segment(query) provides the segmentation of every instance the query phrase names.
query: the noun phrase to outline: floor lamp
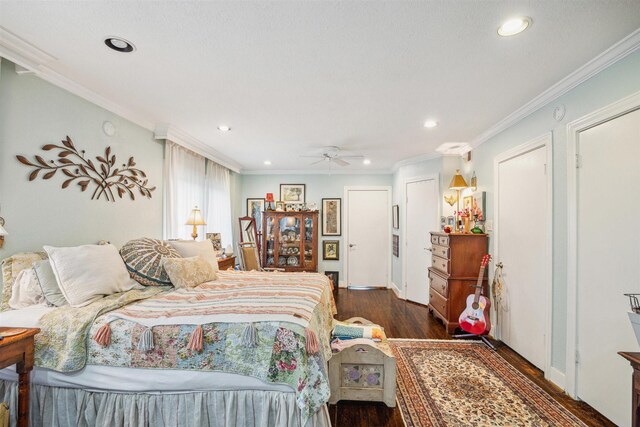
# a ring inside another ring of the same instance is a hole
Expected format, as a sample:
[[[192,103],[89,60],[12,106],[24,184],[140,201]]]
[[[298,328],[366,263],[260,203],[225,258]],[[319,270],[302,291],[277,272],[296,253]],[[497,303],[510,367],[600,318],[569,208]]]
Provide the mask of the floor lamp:
[[[459,232],[459,210],[460,192],[464,189],[469,187],[465,180],[460,173],[459,169],[457,169],[455,174],[450,182],[449,189],[456,190],[457,197],[456,202],[457,202],[457,206],[455,214],[455,220],[456,232]]]

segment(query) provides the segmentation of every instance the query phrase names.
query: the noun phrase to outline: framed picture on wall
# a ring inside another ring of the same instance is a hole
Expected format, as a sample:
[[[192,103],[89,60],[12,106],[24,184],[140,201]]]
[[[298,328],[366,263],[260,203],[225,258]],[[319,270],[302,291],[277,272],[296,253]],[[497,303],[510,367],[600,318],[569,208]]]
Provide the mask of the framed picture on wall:
[[[477,205],[482,211],[483,215],[486,220],[486,192],[482,191],[478,192],[475,192],[473,195],[474,201]]]
[[[393,236],[392,234],[392,246],[393,254],[395,257],[399,257],[399,236],[394,234]]]
[[[395,229],[399,229],[399,205],[393,205],[392,210],[392,216],[393,228]]]
[[[253,217],[256,221],[256,228],[258,233],[261,233],[262,221],[262,213],[265,208],[265,198],[247,198],[246,203],[246,216]]]
[[[280,184],[280,201],[287,203],[291,202],[300,203],[305,203],[305,184]]]
[[[213,245],[214,251],[222,251],[221,234],[219,233],[206,233],[206,239],[210,240],[211,241]]]
[[[322,198],[322,236],[341,236],[341,198]]]
[[[339,285],[339,272],[337,271],[325,271],[324,274],[332,280],[334,287],[334,289],[338,287]]]
[[[323,240],[323,260],[339,260],[339,240]]]
[[[471,209],[473,205],[473,201],[474,197],[471,195],[463,198],[463,199],[462,209],[467,209],[471,210]]]

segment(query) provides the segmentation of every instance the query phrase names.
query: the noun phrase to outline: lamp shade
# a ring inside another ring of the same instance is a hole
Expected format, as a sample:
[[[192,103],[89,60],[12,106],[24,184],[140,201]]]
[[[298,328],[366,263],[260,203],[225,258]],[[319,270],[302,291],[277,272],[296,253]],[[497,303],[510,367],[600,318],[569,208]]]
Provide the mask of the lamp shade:
[[[449,188],[450,189],[457,190],[461,190],[469,187],[467,183],[460,173],[460,171],[456,169],[456,173],[453,177],[450,183]]]
[[[0,236],[4,236],[8,235],[8,233],[0,224]]]
[[[200,209],[199,210],[196,206],[191,212],[186,223],[186,225],[206,225],[206,224],[203,219]]]
[[[268,202],[274,202],[274,198],[273,193],[266,193],[266,196],[265,201]]]

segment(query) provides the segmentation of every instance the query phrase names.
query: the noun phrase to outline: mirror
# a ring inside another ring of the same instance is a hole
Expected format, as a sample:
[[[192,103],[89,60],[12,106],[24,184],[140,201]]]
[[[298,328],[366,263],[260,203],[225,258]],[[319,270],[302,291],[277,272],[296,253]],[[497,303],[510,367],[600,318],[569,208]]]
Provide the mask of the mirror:
[[[247,216],[239,218],[240,232],[240,242],[243,243],[249,242],[255,244],[258,250],[259,259],[261,260],[260,253],[260,244],[256,227],[256,223],[255,218]]]

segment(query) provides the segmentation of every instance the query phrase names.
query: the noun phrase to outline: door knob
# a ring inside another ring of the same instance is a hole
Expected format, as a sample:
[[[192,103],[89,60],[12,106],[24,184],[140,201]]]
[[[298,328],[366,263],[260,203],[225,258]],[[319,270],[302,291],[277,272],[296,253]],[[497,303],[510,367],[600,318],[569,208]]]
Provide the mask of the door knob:
[[[432,248],[423,248],[423,249],[428,251],[432,251]]]
[[[350,248],[356,246],[356,244],[349,244],[349,246]]]

